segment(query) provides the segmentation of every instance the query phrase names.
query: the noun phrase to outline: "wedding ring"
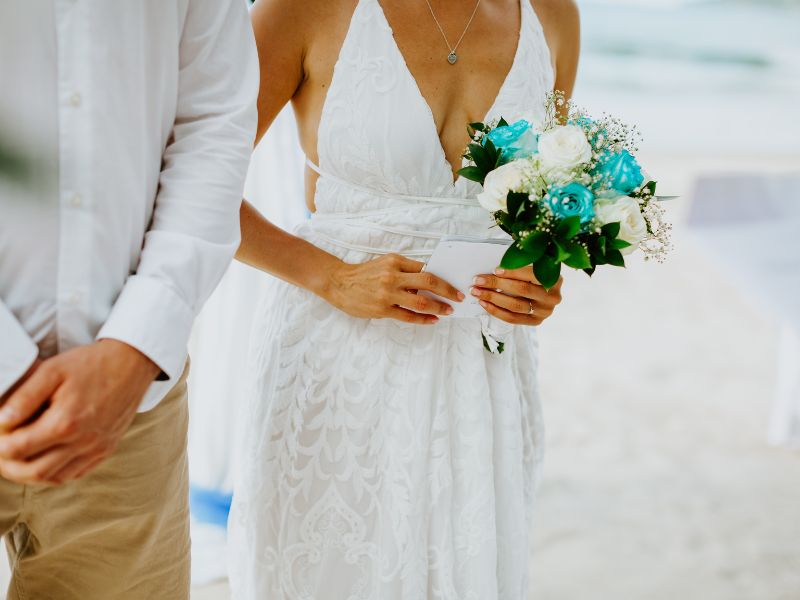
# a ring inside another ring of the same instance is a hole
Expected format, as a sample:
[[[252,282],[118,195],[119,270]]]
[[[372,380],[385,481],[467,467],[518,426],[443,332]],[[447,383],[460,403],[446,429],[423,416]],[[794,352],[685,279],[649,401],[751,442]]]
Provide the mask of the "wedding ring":
[[[529,309],[528,314],[531,315],[534,313],[534,306],[532,301],[530,299],[529,301]]]

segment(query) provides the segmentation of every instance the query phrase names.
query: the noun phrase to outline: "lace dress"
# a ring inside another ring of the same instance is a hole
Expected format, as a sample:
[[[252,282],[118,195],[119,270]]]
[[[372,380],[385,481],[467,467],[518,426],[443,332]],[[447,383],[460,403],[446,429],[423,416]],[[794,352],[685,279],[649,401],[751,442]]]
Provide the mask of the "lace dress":
[[[461,600],[524,599],[527,593],[528,541],[534,490],[543,450],[542,423],[536,381],[538,363],[535,330],[509,327],[504,354],[490,354],[481,346],[481,319],[443,319],[435,326],[415,326],[394,321],[351,318],[305,290],[278,281],[261,304],[251,343],[252,396],[246,409],[241,458],[229,527],[230,581],[235,600]],[[477,185],[461,178],[454,181],[430,111],[402,57],[378,0],[359,0],[339,56],[320,121],[318,149],[321,175],[316,187],[316,214],[295,233],[348,262],[362,262],[391,251],[424,261],[442,235],[501,236],[475,198]],[[514,62],[486,119],[541,119],[544,96],[553,87],[553,73],[542,29],[529,0],[523,0],[520,38]]]

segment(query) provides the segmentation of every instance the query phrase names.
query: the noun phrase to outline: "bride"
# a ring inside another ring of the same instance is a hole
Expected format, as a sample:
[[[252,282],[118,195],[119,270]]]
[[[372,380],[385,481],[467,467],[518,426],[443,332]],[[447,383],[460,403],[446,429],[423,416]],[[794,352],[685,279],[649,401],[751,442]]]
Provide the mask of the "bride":
[[[527,546],[533,495],[542,455],[542,425],[536,382],[538,357],[535,329],[560,301],[558,286],[548,293],[535,281],[530,268],[476,274],[473,290],[487,313],[484,319],[447,319],[452,304],[465,299],[455,288],[421,268],[442,235],[502,236],[475,199],[479,186],[454,174],[462,165],[467,122],[542,118],[545,95],[555,87],[570,94],[576,71],[579,31],[577,11],[572,0],[291,0],[261,0],[251,12],[261,60],[259,136],[263,135],[281,108],[291,100],[309,167],[306,174],[307,202],[313,216],[291,235],[273,226],[245,202],[239,259],[280,278],[262,303],[252,343],[253,396],[247,408],[241,465],[230,522],[231,580],[234,599],[378,600],[445,599],[463,600],[524,599],[527,594]],[[505,330],[505,353],[492,355],[481,346],[481,331]]]

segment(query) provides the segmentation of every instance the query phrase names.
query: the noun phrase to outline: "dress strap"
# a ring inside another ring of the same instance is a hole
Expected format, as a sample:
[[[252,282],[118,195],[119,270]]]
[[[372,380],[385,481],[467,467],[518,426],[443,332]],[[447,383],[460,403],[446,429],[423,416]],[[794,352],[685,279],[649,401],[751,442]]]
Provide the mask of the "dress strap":
[[[476,198],[440,197],[408,195],[404,194],[397,194],[371,188],[352,182],[345,180],[323,170],[310,159],[306,159],[306,165],[314,171],[321,177],[335,182],[340,185],[371,195],[387,199],[409,202],[424,202],[433,204],[444,205],[469,206],[469,207],[480,206]]]

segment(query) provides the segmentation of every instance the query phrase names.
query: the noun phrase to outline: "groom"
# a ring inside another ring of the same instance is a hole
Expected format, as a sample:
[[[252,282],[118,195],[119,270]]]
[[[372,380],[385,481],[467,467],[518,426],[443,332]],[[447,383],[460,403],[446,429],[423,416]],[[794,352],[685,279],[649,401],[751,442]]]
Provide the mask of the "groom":
[[[8,598],[47,600],[188,600],[189,558],[186,454],[186,347],[193,318],[220,279],[239,242],[238,209],[256,124],[257,59],[245,0],[137,0],[131,3],[96,0],[0,2],[0,138],[27,162],[28,177],[0,180],[0,531],[6,537],[13,572]]]

